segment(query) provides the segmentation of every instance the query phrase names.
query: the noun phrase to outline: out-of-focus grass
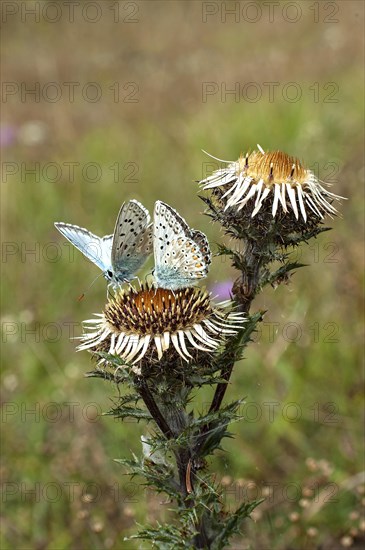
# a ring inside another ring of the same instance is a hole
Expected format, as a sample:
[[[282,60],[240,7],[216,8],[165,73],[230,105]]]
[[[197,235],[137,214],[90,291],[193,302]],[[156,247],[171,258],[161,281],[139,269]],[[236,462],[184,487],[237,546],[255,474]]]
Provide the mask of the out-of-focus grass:
[[[343,536],[351,536],[355,544],[361,535],[358,515],[363,497],[360,416],[362,407],[361,300],[363,249],[361,239],[363,193],[359,185],[363,173],[362,96],[359,82],[362,69],[360,49],[363,6],[358,2],[339,2],[338,23],[315,23],[306,3],[300,3],[304,16],[293,25],[278,16],[273,24],[265,16],[257,23],[222,23],[218,16],[203,24],[201,2],[139,3],[139,23],[113,24],[109,2],[103,2],[103,18],[92,26],[77,15],[73,24],[64,17],[55,24],[10,19],[4,29],[4,81],[35,84],[74,82],[98,82],[104,95],[97,103],[86,102],[77,92],[75,101],[22,101],[15,95],[3,104],[4,124],[13,127],[17,138],[3,153],[3,160],[20,166],[17,174],[2,181],[3,247],[2,322],[4,350],[2,365],[3,395],[3,459],[2,548],[127,548],[122,537],[134,530],[134,521],[161,519],[170,507],[129,480],[112,460],[140,450],[139,438],[146,426],[115,422],[99,415],[109,407],[117,389],[82,377],[92,367],[87,354],[75,355],[70,322],[79,335],[81,321],[104,306],[106,284],[99,279],[81,302],[76,300],[99,272],[57,235],[52,222],[61,220],[82,225],[99,234],[111,233],[121,201],[135,197],[152,210],[156,198],[175,205],[193,227],[203,229],[214,244],[222,235],[203,215],[195,181],[217,163],[202,154],[202,148],[221,158],[233,159],[258,142],[266,149],[282,149],[318,167],[323,180],[335,167],[334,192],[350,198],[342,207],[343,218],[332,221],[333,229],[299,252],[309,266],[296,273],[290,286],[265,291],[254,306],[268,311],[260,333],[235,372],[227,398],[248,397],[242,411],[247,419],[231,428],[236,436],[212,462],[227,489],[227,499],[234,507],[242,497],[267,495],[236,547],[245,549],[249,535],[252,548],[336,548]],[[228,89],[254,81],[264,92],[258,102],[221,100],[220,93],[202,102],[202,82],[226,83]],[[109,86],[117,81],[138,83],[138,103],[114,102]],[[62,168],[60,180],[52,184],[53,169],[37,178],[23,172],[38,162],[41,168],[52,161]],[[230,266],[215,258],[207,284],[235,277]],[[32,146],[23,135],[30,121],[43,124],[45,136]],[[102,180],[93,183],[82,177],[81,168],[93,161],[102,169]],[[282,89],[289,82],[296,82],[302,91],[301,100],[291,103],[282,97]],[[326,103],[328,81],[337,84],[336,103]],[[272,103],[263,82],[279,82]],[[76,163],[74,181],[69,182],[67,163]],[[201,409],[209,399],[209,392],[196,397]],[[120,163],[120,180],[115,183],[112,165]],[[319,102],[314,102],[313,85],[318,82]],[[58,257],[53,261],[52,242],[57,242]]]

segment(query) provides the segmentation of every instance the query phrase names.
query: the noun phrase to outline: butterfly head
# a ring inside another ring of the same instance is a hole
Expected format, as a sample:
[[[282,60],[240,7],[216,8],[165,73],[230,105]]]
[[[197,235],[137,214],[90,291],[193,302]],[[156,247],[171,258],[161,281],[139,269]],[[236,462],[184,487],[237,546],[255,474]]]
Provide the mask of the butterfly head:
[[[111,269],[107,269],[103,274],[106,280],[110,282],[114,282],[114,280],[115,280],[113,271]]]
[[[105,270],[103,274],[106,280],[115,288],[125,283],[129,283],[131,279],[137,278],[128,270],[114,270],[110,268]]]

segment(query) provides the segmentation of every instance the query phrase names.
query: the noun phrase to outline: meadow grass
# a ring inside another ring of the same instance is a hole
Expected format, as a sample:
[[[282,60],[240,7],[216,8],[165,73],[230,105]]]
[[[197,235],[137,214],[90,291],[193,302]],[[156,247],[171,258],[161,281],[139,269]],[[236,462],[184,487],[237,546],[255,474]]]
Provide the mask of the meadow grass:
[[[360,82],[363,5],[355,1],[338,2],[338,23],[314,23],[306,2],[300,2],[304,15],[293,25],[278,17],[274,23],[221,22],[218,17],[202,23],[202,2],[139,2],[139,23],[114,24],[106,14],[95,26],[78,17],[71,25],[64,16],[56,25],[10,20],[4,28],[4,80],[28,83],[98,82],[104,95],[98,103],[87,102],[77,93],[75,101],[22,101],[15,95],[3,106],[4,124],[15,128],[16,140],[3,151],[3,160],[19,165],[19,172],[2,183],[2,251],[17,251],[12,255],[3,254],[2,307],[3,344],[2,369],[3,392],[2,461],[3,494],[1,548],[25,548],[141,548],[137,543],[123,543],[123,536],[134,532],[136,521],[163,519],[172,506],[128,479],[113,459],[140,452],[140,436],[146,432],[145,424],[119,423],[100,413],[107,411],[118,389],[83,377],[93,366],[87,353],[76,354],[69,323],[75,323],[75,336],[81,333],[80,321],[101,310],[105,301],[105,280],[98,279],[82,301],[76,300],[100,272],[76,251],[73,255],[53,226],[54,221],[74,222],[100,235],[111,233],[121,202],[135,197],[151,210],[157,198],[175,206],[191,225],[207,233],[213,249],[222,236],[204,215],[196,183],[213,162],[201,150],[232,160],[258,143],[265,149],[281,149],[318,168],[321,180],[333,172],[334,192],[349,198],[341,208],[343,216],[327,223],[334,228],[297,253],[308,266],[295,273],[290,285],[264,291],[253,308],[267,310],[261,332],[236,367],[226,399],[246,397],[245,419],[230,428],[235,435],[211,464],[227,490],[227,502],[237,507],[240,497],[267,496],[236,542],[236,549],[342,548],[345,535],[356,545],[364,528],[359,515],[364,501],[361,424],[362,396],[362,240],[363,190],[359,184],[363,175],[362,95]],[[254,83],[279,82],[277,97],[271,102],[266,92],[257,103],[215,95],[202,100],[203,82]],[[117,81],[138,83],[138,103],[114,102],[109,86]],[[38,162],[41,167],[52,161],[62,168],[61,179],[53,184],[48,175],[24,175],[21,163],[29,168]],[[235,274],[228,264],[215,257],[206,285],[211,289],[216,281],[234,280]],[[44,137],[33,145],[23,136],[30,121],[43,124]],[[297,82],[303,93],[297,102],[286,101],[281,92],[287,82]],[[83,176],[81,168],[91,161],[101,167],[102,179],[93,183]],[[337,84],[334,104],[325,102],[328,82]],[[209,391],[196,397],[196,408],[207,406]],[[74,182],[69,181],[67,165],[76,161]],[[62,253],[53,262],[50,244],[55,242]],[[318,82],[319,100],[315,103],[313,85]],[[120,163],[119,179],[115,181],[114,163]],[[143,276],[153,269],[150,261]],[[25,253],[37,246],[37,254]]]

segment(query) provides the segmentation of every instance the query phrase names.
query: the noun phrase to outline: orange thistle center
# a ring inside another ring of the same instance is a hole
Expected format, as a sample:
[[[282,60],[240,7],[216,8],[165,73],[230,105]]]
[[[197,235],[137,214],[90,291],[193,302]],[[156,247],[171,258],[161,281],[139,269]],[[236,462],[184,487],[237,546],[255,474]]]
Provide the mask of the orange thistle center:
[[[256,182],[262,179],[268,188],[275,184],[290,183],[302,185],[306,180],[307,171],[303,167],[298,159],[280,151],[263,153],[255,151],[245,156],[241,156],[238,162],[238,173],[244,172],[246,176],[251,178]]]
[[[166,309],[167,306],[170,309],[176,305],[176,298],[172,291],[165,289],[159,288],[157,289],[151,289],[141,290],[138,294],[133,297],[134,303],[136,307],[140,312],[145,311],[149,311],[154,310],[160,312]]]
[[[105,311],[105,318],[113,329],[126,332],[145,334],[160,334],[166,331],[173,331],[180,330],[198,323],[212,313],[209,294],[205,291],[194,288],[187,288],[173,292],[162,288],[155,289],[142,286],[140,290],[129,289],[118,293],[107,305]]]

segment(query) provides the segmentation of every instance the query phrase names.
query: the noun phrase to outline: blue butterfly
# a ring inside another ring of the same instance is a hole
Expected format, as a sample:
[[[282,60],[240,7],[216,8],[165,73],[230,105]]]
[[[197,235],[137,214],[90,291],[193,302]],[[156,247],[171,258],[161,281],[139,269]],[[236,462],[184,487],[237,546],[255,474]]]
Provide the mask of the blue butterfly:
[[[100,238],[89,231],[76,225],[59,222],[54,224],[58,231],[88,258],[102,270],[104,276],[109,282],[114,287],[132,279],[136,273],[143,265],[152,251],[152,224],[150,224],[150,216],[146,208],[136,200],[131,200],[121,206],[115,225],[114,234]]]
[[[200,279],[206,277],[211,261],[211,254],[208,241],[204,233],[191,229],[183,218],[172,207],[158,200],[155,204],[154,215],[153,240],[155,264],[154,276],[157,287],[174,290],[192,286]]]

